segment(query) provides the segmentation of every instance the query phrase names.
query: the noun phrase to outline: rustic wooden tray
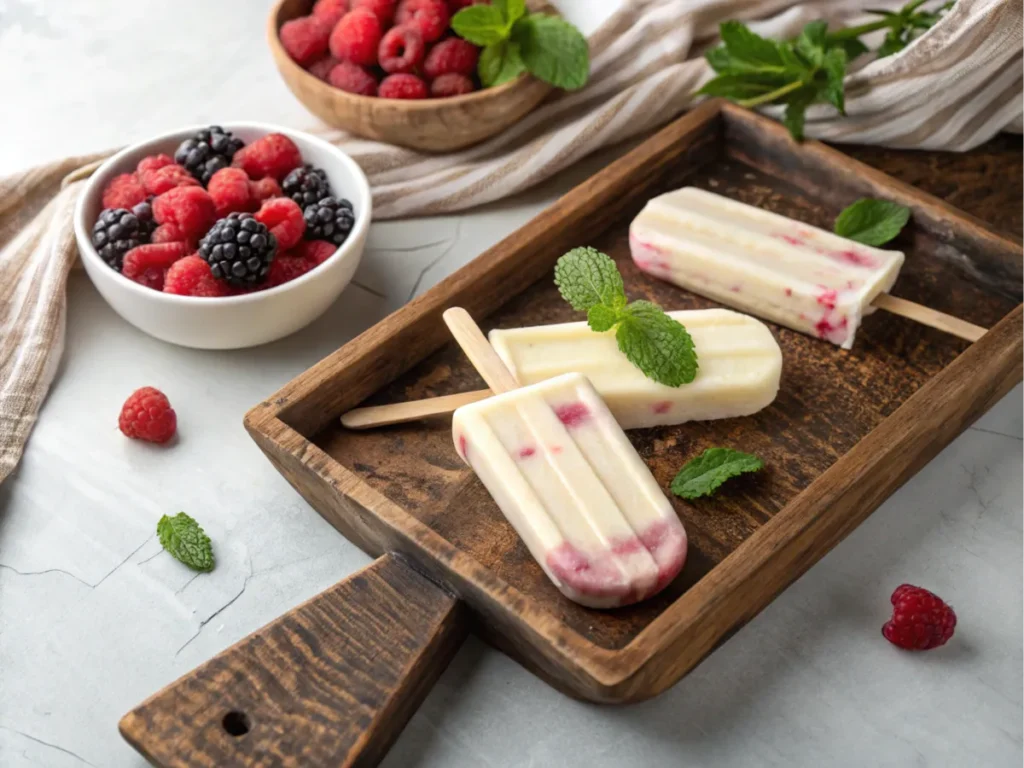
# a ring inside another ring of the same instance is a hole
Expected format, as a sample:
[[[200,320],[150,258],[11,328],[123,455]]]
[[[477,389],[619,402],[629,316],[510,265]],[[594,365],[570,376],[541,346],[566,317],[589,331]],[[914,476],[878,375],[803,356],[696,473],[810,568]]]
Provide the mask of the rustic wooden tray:
[[[469,625],[562,691],[597,702],[629,702],[653,696],[676,682],[866,518],[879,504],[1022,377],[1021,246],[944,203],[813,141],[795,145],[781,126],[728,104],[709,101],[595,176],[454,275],[319,363],[246,415],[246,427],[274,464],[323,516],[360,547],[380,557],[373,565],[272,623],[159,693],[123,719],[122,734],[156,765],[364,765],[381,757],[456,649]],[[885,197],[913,208],[913,223],[895,244],[908,256],[893,293],[993,329],[974,345],[883,312],[866,317],[852,352],[772,325],[785,357],[782,388],[774,405],[751,417],[630,432],[630,438],[665,489],[682,463],[711,445],[731,445],[764,457],[767,471],[735,482],[714,497],[690,503],[671,497],[691,539],[685,571],[664,593],[638,606],[612,611],[592,611],[567,601],[547,580],[487,493],[453,451],[448,418],[357,433],[340,428],[338,415],[361,402],[383,403],[481,388],[481,381],[451,341],[439,315],[447,306],[463,305],[487,328],[580,319],[559,297],[552,282],[552,264],[571,246],[594,245],[617,259],[631,298],[649,298],[672,310],[715,305],[639,272],[628,258],[627,225],[649,197],[690,183],[827,228],[838,211],[859,196]]]

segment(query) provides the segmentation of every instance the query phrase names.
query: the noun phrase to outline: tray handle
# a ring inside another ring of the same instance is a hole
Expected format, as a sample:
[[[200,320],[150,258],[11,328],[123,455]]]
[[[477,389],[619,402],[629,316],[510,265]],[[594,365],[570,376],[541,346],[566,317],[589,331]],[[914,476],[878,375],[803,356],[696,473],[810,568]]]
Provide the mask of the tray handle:
[[[468,619],[460,601],[390,553],[242,640],[148,699],[121,719],[119,728],[124,738],[153,764],[165,768],[271,765],[292,767],[377,765],[455,653],[467,631]]]

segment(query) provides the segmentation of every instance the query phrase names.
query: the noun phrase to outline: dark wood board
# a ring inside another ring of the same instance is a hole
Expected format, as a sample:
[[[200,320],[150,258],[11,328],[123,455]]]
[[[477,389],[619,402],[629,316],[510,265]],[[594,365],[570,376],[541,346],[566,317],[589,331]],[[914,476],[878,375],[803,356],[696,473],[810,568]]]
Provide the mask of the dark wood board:
[[[560,689],[588,700],[615,702],[642,700],[673,684],[837,543],[948,442],[1021,379],[1021,249],[1019,239],[989,231],[976,219],[818,143],[794,144],[780,126],[729,105],[712,101],[691,112],[574,190],[507,239],[307,372],[246,415],[246,427],[274,464],[328,521],[371,554],[397,552],[436,583],[440,595],[457,594],[475,628]],[[710,445],[731,445],[763,456],[768,471],[738,481],[712,499],[673,502],[691,539],[684,572],[664,593],[640,605],[613,611],[592,611],[569,602],[551,585],[452,446],[448,418],[357,433],[341,429],[337,416],[361,402],[382,403],[481,388],[479,378],[448,338],[439,314],[449,306],[464,305],[486,329],[580,319],[558,296],[550,279],[553,263],[566,249],[588,243],[617,259],[631,298],[650,298],[668,309],[714,307],[714,303],[642,274],[628,260],[627,225],[650,196],[690,183],[827,228],[839,209],[862,195],[882,196],[913,207],[913,225],[892,245],[907,252],[907,261],[893,293],[994,329],[973,345],[881,311],[865,319],[852,352],[772,325],[784,354],[783,384],[775,404],[752,417],[629,432],[630,438],[664,488],[684,462]],[[214,674],[248,639],[148,701],[145,720],[132,714],[121,724],[127,738],[151,758],[172,738],[180,748],[183,734],[157,725],[185,688],[219,712],[231,702],[230,686]],[[357,764],[394,734],[354,741],[339,722],[331,733],[341,764]],[[407,633],[426,647],[437,647],[435,623]],[[352,671],[340,662],[331,668],[341,683],[352,684]],[[409,714],[425,690],[408,685]],[[323,703],[313,694],[303,705],[317,710]],[[234,764],[221,755],[219,765],[253,763],[240,755]],[[179,765],[164,751],[159,765]],[[253,636],[270,635],[276,623]]]

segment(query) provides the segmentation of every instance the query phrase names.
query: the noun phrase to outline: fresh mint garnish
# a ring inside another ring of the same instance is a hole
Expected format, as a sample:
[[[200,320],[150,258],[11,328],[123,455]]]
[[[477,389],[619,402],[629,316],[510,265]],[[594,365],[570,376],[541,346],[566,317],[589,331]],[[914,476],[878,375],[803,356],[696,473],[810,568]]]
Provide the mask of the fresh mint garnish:
[[[210,539],[196,521],[184,512],[180,512],[172,517],[165,515],[157,523],[157,534],[161,544],[172,556],[193,570],[206,572],[213,570],[215,563]]]
[[[672,481],[670,490],[676,495],[688,499],[711,495],[727,480],[745,473],[756,472],[764,467],[762,460],[753,455],[726,448],[717,447],[707,449],[698,457],[690,461],[683,467]]]
[[[540,13],[528,13],[524,0],[496,0],[490,5],[473,5],[462,9],[452,17],[451,26],[458,35],[476,45],[483,47],[478,64],[478,73],[483,85],[489,87],[508,81],[527,71],[548,84],[568,90],[578,89],[586,83],[589,76],[589,50],[586,40],[576,27],[560,18]]]
[[[595,332],[604,332],[615,328],[618,347],[629,360],[649,378],[668,386],[677,387],[694,380],[698,369],[697,356],[692,339],[683,325],[666,314],[658,305],[640,299],[628,304],[623,282],[613,259],[591,247],[579,247],[563,255],[555,265],[555,282],[562,296],[575,310],[587,312],[588,323]]]
[[[880,246],[894,239],[909,221],[910,209],[901,205],[887,201],[869,198],[861,198],[843,210],[835,220],[834,229],[835,233],[841,236],[871,246]]]

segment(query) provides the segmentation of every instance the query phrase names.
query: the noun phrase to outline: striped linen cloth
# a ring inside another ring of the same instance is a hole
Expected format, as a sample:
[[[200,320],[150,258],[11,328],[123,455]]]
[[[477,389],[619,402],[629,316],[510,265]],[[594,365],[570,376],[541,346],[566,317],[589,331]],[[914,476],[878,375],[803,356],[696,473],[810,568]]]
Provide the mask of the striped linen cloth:
[[[884,0],[827,0],[799,3],[783,0],[628,0],[591,36],[591,79],[586,88],[574,93],[556,93],[532,113],[500,135],[477,146],[444,156],[430,156],[329,131],[324,134],[351,154],[365,170],[373,187],[375,215],[381,219],[458,211],[509,196],[533,186],[598,149],[643,134],[668,122],[692,104],[692,93],[712,76],[700,53],[712,42],[719,22],[729,19],[744,19],[762,36],[793,37],[808,20],[827,18],[834,27],[865,22],[864,7],[898,8],[901,3]],[[841,117],[829,106],[814,106],[809,112],[805,133],[820,140],[963,152],[1004,130],[1022,131],[1022,0],[959,0],[943,20],[899,54],[858,66],[847,76],[847,117]],[[56,370],[63,349],[66,277],[76,257],[71,214],[83,182],[65,179],[71,171],[102,156],[68,158],[0,181],[0,483],[9,475],[17,463]],[[765,111],[777,117],[779,108],[767,107]]]

